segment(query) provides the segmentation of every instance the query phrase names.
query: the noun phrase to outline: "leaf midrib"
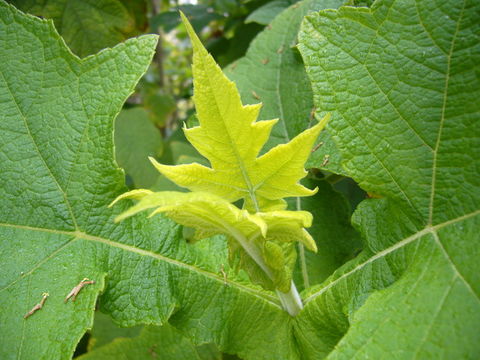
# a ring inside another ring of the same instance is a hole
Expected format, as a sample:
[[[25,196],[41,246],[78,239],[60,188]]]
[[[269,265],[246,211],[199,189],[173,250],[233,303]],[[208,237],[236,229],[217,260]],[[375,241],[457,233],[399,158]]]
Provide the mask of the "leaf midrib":
[[[429,208],[428,223],[431,224],[433,220],[434,205],[436,185],[437,161],[438,156],[438,152],[440,145],[445,119],[445,113],[449,88],[449,84],[451,67],[451,60],[456,41],[460,26],[463,16],[465,8],[466,0],[463,1],[462,9],[457,22],[455,32],[452,38],[451,46],[447,55],[447,66],[445,82],[444,89],[444,96],[443,98],[441,115],[438,133],[433,154],[432,177],[430,200],[429,204]],[[427,35],[429,33],[426,31]]]
[[[217,112],[222,120],[222,124],[224,125],[225,131],[227,135],[233,151],[236,158],[244,180],[248,192],[257,212],[261,211],[260,210],[258,201],[256,197],[255,190],[253,186],[249,175],[245,165],[242,158],[239,153],[237,148],[235,142],[230,133],[229,128],[225,122],[219,107],[216,93],[213,89],[216,87],[212,84],[210,76],[206,76],[211,92],[215,101],[214,101]],[[199,62],[201,65],[205,74],[208,74],[207,68],[205,62],[203,58]]]
[[[13,91],[3,72],[0,69],[0,74],[11,98],[13,103],[14,103],[18,113],[21,117],[24,123],[25,128],[27,135],[31,140],[33,146],[45,168],[46,168],[49,174],[55,185],[58,189],[60,193],[64,200],[64,203],[69,213],[74,227],[78,230],[78,225],[75,218],[72,207],[67,196],[66,191],[62,187],[57,179],[54,175],[51,169],[47,163],[31,131],[27,118],[25,114],[21,108]]]
[[[274,306],[281,309],[276,297],[265,294],[247,286],[224,277],[197,267],[193,265],[182,262],[151,251],[146,250],[133,246],[121,243],[105,238],[88,234],[81,231],[68,231],[53,229],[34,227],[16,224],[0,223],[0,227],[4,227],[63,235],[72,237],[72,239],[53,252],[58,253],[70,244],[79,239],[100,243],[142,256],[147,256],[157,260],[166,262],[175,266],[183,268],[214,280],[221,283],[223,287],[226,283],[235,287],[265,301]],[[49,257],[41,261],[40,265],[51,258],[51,254]],[[12,285],[11,283],[0,290],[0,292]],[[35,268],[38,268],[38,263]],[[31,272],[30,270],[27,274]]]
[[[473,290],[470,285],[458,270],[438,238],[437,231],[445,227],[474,217],[480,214],[480,209],[473,212],[433,226],[427,226],[423,229],[412,235],[399,241],[395,244],[379,252],[354,268],[331,282],[321,289],[307,297],[304,301],[305,305],[324,293],[329,289],[333,287],[340,282],[364,268],[367,265],[390,254],[419,239],[428,234],[432,234],[437,244],[455,273],[465,284],[468,289],[477,299],[480,303],[480,297]]]

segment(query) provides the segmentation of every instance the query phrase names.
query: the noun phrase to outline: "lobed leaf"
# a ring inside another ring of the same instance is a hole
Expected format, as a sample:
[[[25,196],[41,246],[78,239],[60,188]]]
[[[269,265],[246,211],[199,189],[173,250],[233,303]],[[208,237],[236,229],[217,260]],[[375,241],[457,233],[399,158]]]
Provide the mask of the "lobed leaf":
[[[194,191],[210,192],[232,202],[242,199],[246,201],[246,208],[253,212],[283,207],[282,202],[284,197],[312,195],[314,192],[297,183],[306,173],[303,166],[318,135],[328,121],[328,117],[304,132],[287,144],[280,145],[258,158],[256,158],[267,140],[275,120],[255,122],[261,105],[242,105],[238,92],[234,84],[226,78],[212,57],[207,52],[196,35],[188,21],[184,18],[185,25],[192,40],[194,52],[193,64],[194,86],[194,99],[200,126],[184,130],[187,138],[198,151],[210,161],[211,168],[196,163],[172,166],[155,163],[156,168],[165,176],[179,185]]]
[[[474,39],[480,30],[478,19],[479,4],[474,1],[451,2],[382,0],[375,2],[371,9],[345,7],[335,11],[326,11],[307,16],[300,34],[300,46],[314,90],[316,106],[323,111],[334,111],[330,128],[344,159],[343,166],[364,189],[383,198],[364,201],[354,214],[354,221],[365,237],[368,246],[360,256],[340,269],[318,289],[308,291],[302,324],[313,330],[325,345],[323,352],[313,338],[300,340],[309,357],[352,358],[473,358],[479,350],[480,297],[476,262],[471,254],[480,252],[480,243],[472,231],[480,225],[478,163],[475,150],[480,144],[475,126],[480,106],[474,99],[480,95],[475,66],[480,58],[480,45]]]
[[[183,241],[181,228],[160,216],[151,221],[140,215],[116,225],[113,221],[127,206],[109,210],[106,205],[125,191],[124,175],[113,160],[113,119],[150,62],[157,40],[155,36],[140,37],[82,60],[73,55],[56,32],[51,22],[26,15],[0,0],[0,52],[3,60],[0,64],[0,113],[3,119],[0,134],[0,258],[3,273],[0,282],[0,354],[1,359],[70,358],[77,343],[87,329],[91,327],[95,303],[121,326],[170,323],[196,343],[216,343],[222,350],[239,354],[243,358],[267,359],[273,355],[271,349],[262,350],[262,344],[270,343],[273,330],[281,338],[291,339],[291,321],[273,294],[251,284],[244,274],[236,275],[228,265],[226,245],[220,241],[203,241],[191,247]],[[276,341],[273,357],[294,357],[297,351],[292,341]],[[65,297],[85,276],[97,283],[83,287],[75,302],[64,303]],[[40,301],[43,291],[50,294],[42,308],[25,320],[24,315]],[[226,279],[220,271],[223,263]]]

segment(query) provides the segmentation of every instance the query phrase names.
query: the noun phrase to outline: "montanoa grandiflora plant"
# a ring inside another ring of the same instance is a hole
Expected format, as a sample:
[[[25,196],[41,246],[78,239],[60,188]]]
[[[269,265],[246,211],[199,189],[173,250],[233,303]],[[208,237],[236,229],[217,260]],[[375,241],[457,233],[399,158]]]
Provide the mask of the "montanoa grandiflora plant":
[[[229,81],[201,43],[187,19],[181,15],[193,45],[194,100],[200,125],[192,128],[184,128],[185,136],[199,152],[210,161],[211,168],[196,163],[183,165],[167,166],[150,159],[159,172],[180,186],[192,191],[187,193],[170,191],[154,192],[143,189],[130,191],[118,197],[114,202],[124,199],[135,199],[139,202],[116,218],[120,221],[143,210],[154,209],[151,215],[163,213],[178,223],[195,229],[194,239],[198,240],[220,234],[226,235],[228,239],[230,260],[248,273],[251,280],[267,289],[276,291],[285,310],[294,317],[302,308],[302,303],[291,277],[296,259],[295,242],[299,242],[312,251],[316,251],[316,244],[305,228],[311,226],[312,216],[308,211],[288,211],[284,198],[314,195],[315,191],[306,188],[297,182],[306,175],[304,164],[318,135],[328,120],[328,116],[286,144],[279,145],[259,157],[259,153],[268,139],[272,128],[278,119],[256,122],[262,104],[242,105],[235,83]],[[231,203],[243,201],[242,210]]]

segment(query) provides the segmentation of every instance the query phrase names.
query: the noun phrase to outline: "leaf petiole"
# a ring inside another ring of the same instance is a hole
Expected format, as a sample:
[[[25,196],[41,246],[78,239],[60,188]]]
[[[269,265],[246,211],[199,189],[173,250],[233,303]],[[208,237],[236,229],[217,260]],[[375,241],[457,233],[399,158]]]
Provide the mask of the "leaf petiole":
[[[236,229],[230,228],[230,233],[239,243],[242,247],[272,281],[274,279],[273,272],[265,262],[261,254],[260,250],[253,241],[251,241],[238,231]],[[294,282],[292,280],[289,292],[286,293],[276,289],[276,292],[281,302],[283,309],[287,311],[291,316],[295,316],[303,309],[303,305],[301,299]]]

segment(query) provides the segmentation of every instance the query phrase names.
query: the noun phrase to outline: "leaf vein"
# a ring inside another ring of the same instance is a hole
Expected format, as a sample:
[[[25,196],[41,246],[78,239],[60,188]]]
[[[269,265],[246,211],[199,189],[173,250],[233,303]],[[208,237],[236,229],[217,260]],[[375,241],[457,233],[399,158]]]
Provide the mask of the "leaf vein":
[[[44,232],[67,235],[76,238],[99,243],[143,256],[147,256],[157,260],[166,262],[172,265],[186,269],[221,283],[224,287],[225,282],[262,300],[267,302],[280,309],[282,309],[275,296],[266,294],[242,284],[228,279],[225,280],[224,277],[181,261],[167,257],[163,255],[129,245],[120,243],[106,238],[90,235],[80,231],[66,231],[53,229],[34,227],[12,224],[0,223],[0,227],[8,227],[34,231]]]
[[[455,276],[457,275],[453,276],[444,294],[440,300],[437,308],[435,312],[431,318],[431,321],[425,332],[425,334],[420,343],[414,354],[413,359],[416,359],[421,348],[422,344],[424,344],[425,343],[429,333],[436,319],[440,313],[443,306],[450,293],[454,283],[457,276]]]
[[[342,275],[316,292],[307,297],[304,302],[306,304],[321,295],[344,279],[348,277],[362,269],[367,265],[389,254],[430,233],[435,233],[435,231],[458,222],[480,215],[480,210],[479,210],[433,226],[428,226],[414,234],[379,252],[364,262],[358,265],[353,269]]]
[[[440,142],[442,135],[443,128],[445,120],[445,113],[448,94],[449,87],[449,83],[451,67],[451,59],[453,52],[461,21],[465,10],[466,0],[464,0],[461,11],[453,37],[449,52],[447,56],[447,67],[444,90],[444,94],[441,115],[438,133],[433,155],[432,179],[431,190],[430,202],[429,207],[429,214],[428,223],[432,225],[433,217],[433,208],[435,195],[436,181],[437,165],[438,151],[440,146]]]
[[[25,127],[28,135],[31,140],[38,155],[51,177],[55,184],[58,188],[64,199],[66,205],[70,214],[72,221],[76,230],[78,230],[78,226],[70,203],[64,190],[61,186],[48,165],[39,148],[37,143],[34,138],[29,126],[26,116],[20,107],[18,102],[13,92],[2,71],[0,73],[8,91],[16,107],[18,112],[21,116],[24,122]]]
[[[453,270],[456,276],[460,279],[461,279],[467,288],[477,299],[480,303],[480,297],[473,289],[460,272],[447,251],[443,245],[436,231],[432,231],[433,236],[437,244],[445,258]]]

